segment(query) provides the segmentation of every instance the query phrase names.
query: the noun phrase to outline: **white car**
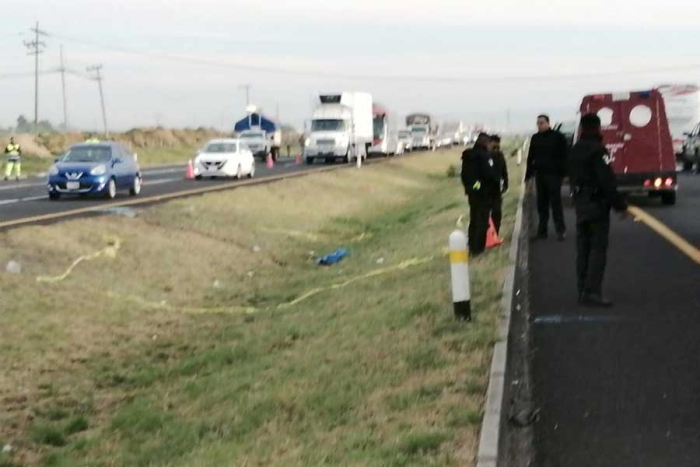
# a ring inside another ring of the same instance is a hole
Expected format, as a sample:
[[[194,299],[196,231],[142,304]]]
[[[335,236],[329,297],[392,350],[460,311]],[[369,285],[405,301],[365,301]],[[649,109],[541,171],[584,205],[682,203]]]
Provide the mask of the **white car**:
[[[194,163],[194,173],[196,179],[201,179],[205,177],[235,177],[239,179],[244,177],[253,178],[255,174],[255,161],[252,153],[245,143],[239,139],[216,139],[208,142],[203,149],[199,151]]]

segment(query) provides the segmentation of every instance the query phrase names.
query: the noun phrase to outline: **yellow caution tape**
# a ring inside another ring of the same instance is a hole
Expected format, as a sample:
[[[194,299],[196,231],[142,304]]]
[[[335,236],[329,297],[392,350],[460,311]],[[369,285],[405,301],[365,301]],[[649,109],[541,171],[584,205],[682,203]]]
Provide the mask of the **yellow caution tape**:
[[[118,238],[114,237],[108,240],[108,246],[91,254],[82,256],[76,259],[63,274],[56,276],[37,276],[37,282],[42,283],[53,283],[62,281],[68,277],[79,264],[85,261],[90,261],[101,257],[105,257],[109,259],[114,259],[121,246],[121,242]]]
[[[278,309],[278,310],[290,308],[308,299],[321,293],[346,287],[359,281],[396,271],[403,270],[433,261],[436,257],[433,256],[424,258],[414,258],[389,267],[378,269],[362,275],[354,277],[343,282],[334,284],[324,287],[319,287],[306,292],[294,300],[274,306],[267,307],[266,310]],[[166,302],[156,302],[150,301],[134,296],[126,296],[117,294],[113,292],[108,292],[108,297],[118,299],[127,300],[148,308],[168,310],[189,314],[254,314],[264,310],[253,307],[227,306],[214,308],[198,307],[184,307],[171,305]]]

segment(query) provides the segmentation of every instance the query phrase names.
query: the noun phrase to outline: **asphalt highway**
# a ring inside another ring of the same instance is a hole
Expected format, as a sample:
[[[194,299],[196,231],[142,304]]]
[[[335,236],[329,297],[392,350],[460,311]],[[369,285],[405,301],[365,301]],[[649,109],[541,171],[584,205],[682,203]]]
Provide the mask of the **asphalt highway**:
[[[640,222],[614,220],[611,228],[610,250],[605,290],[617,305],[609,310],[592,310],[579,307],[576,300],[575,263],[575,227],[572,209],[568,206],[566,213],[570,237],[564,244],[551,240],[532,243],[530,253],[530,286],[534,351],[533,374],[536,403],[541,410],[539,422],[535,426],[536,466],[541,467],[664,467],[669,466],[688,467],[700,465],[700,265],[671,242]],[[633,203],[666,225],[696,249],[700,247],[700,175],[681,175],[679,183],[680,188],[677,206],[661,206],[658,199],[630,199]]]
[[[126,192],[120,192],[115,200],[107,200],[97,197],[75,197],[65,196],[56,201],[49,201],[44,177],[34,177],[27,180],[15,181],[0,181],[0,229],[30,223],[56,220],[89,212],[98,212],[103,207],[152,201],[156,202],[180,196],[195,194],[211,189],[224,189],[252,183],[262,183],[267,180],[273,180],[285,175],[298,173],[303,171],[318,170],[335,166],[317,164],[310,166],[303,164],[296,164],[294,160],[281,159],[273,168],[268,168],[263,164],[258,164],[254,181],[243,180],[219,179],[185,180],[186,165],[178,165],[143,168],[143,184],[141,194],[137,197],[132,197]]]

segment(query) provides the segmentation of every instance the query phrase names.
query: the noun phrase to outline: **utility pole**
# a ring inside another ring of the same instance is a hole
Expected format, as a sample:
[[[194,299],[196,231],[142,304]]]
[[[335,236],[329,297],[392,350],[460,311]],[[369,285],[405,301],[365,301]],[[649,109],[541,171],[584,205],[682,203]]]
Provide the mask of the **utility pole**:
[[[33,41],[24,41],[24,45],[29,49],[28,55],[35,55],[35,98],[34,121],[34,127],[35,137],[38,137],[38,87],[39,65],[39,55],[43,52],[43,48],[47,46],[45,43],[39,40],[39,36],[48,36],[48,34],[40,30],[38,21],[37,20],[35,27],[29,30],[35,33]]]
[[[64,61],[63,50],[63,44],[60,47],[60,61],[61,65],[60,67],[62,87],[63,105],[63,123],[64,131],[68,131],[67,105],[66,96],[65,74],[66,70]]]
[[[279,102],[277,102],[276,105],[276,121],[279,126],[280,121],[279,104]]]
[[[103,66],[102,64],[90,66],[85,69],[89,72],[94,72],[95,76],[91,78],[99,83],[98,85],[100,96],[102,115],[105,137],[109,138],[109,133],[107,123],[105,105],[103,91],[102,83],[103,77],[101,73]]]
[[[249,84],[246,84],[238,86],[239,89],[245,89],[246,95],[246,106],[247,108],[250,104],[250,91],[251,85]]]
[[[507,110],[506,121],[506,132],[510,132],[511,111],[510,107],[509,106]]]

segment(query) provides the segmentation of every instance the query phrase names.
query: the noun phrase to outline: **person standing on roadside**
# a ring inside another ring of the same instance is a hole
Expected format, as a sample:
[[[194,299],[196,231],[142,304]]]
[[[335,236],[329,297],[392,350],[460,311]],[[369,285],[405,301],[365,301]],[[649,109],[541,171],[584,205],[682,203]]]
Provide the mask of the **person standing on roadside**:
[[[508,176],[506,159],[500,148],[501,138],[497,135],[492,135],[490,139],[491,143],[491,152],[494,164],[493,169],[499,181],[497,188],[490,196],[491,204],[492,202],[490,216],[494,223],[496,233],[500,233],[502,217],[502,195],[507,192],[509,183]]]
[[[16,179],[19,181],[21,174],[21,155],[22,153],[21,146],[14,141],[14,137],[11,137],[9,143],[5,148],[4,152],[7,157],[4,180],[7,181],[11,176],[14,169]]]
[[[470,221],[468,231],[469,250],[472,257],[484,253],[492,203],[491,198],[494,192],[500,188],[494,168],[495,164],[490,149],[490,136],[482,132],[478,137],[474,147],[464,151],[462,157],[462,164],[461,179],[464,186],[465,192],[468,197],[470,209]]]
[[[579,301],[581,305],[592,307],[610,307],[613,303],[602,296],[602,284],[605,270],[610,226],[610,211],[611,207],[626,218],[627,204],[623,196],[618,192],[614,173],[610,165],[611,159],[603,143],[600,118],[595,113],[582,116],[580,125],[581,135],[579,140],[572,148],[570,159],[570,178],[576,215],[577,272]]]
[[[527,182],[534,177],[535,179],[539,220],[537,238],[542,239],[547,238],[548,232],[549,214],[551,209],[553,219],[557,235],[559,241],[564,241],[566,237],[566,228],[564,219],[561,195],[562,181],[566,174],[568,145],[565,137],[560,133],[551,129],[549,116],[542,114],[537,117],[538,132],[531,138],[525,178]]]

